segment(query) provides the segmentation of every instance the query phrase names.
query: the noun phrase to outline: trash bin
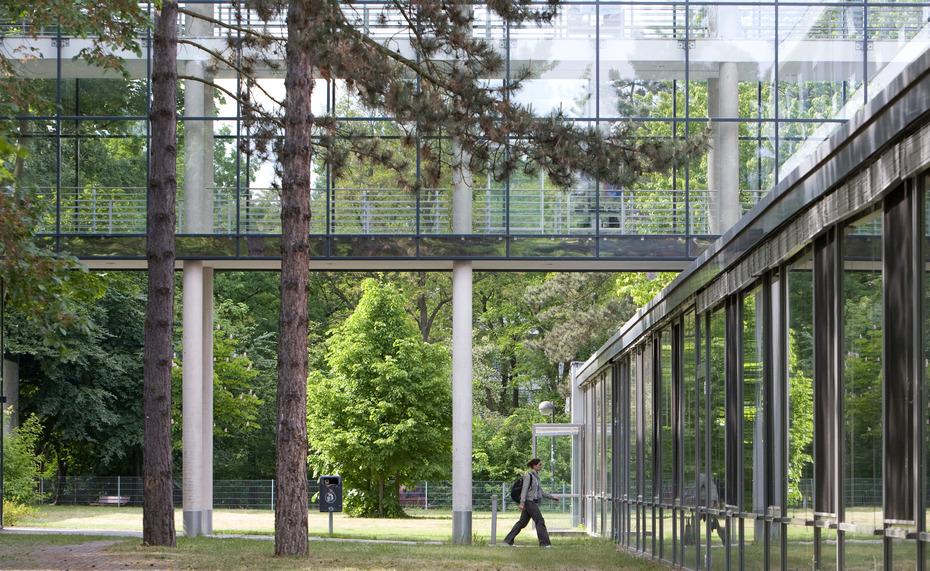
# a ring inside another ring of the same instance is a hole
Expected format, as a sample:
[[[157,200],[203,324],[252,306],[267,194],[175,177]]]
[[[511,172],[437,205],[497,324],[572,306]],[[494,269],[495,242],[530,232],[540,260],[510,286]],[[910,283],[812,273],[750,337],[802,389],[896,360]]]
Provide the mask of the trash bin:
[[[343,512],[342,501],[342,481],[340,475],[329,475],[327,476],[321,476],[319,480],[319,508],[320,512]]]

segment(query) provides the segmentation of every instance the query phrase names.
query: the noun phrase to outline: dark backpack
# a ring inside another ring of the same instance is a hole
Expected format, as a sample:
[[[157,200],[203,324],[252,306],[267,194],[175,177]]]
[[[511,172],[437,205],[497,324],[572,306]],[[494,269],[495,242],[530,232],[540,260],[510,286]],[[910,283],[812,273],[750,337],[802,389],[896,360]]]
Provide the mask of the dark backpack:
[[[523,486],[523,482],[524,476],[522,475],[513,482],[511,488],[510,495],[513,501],[519,503],[521,499],[522,490]]]

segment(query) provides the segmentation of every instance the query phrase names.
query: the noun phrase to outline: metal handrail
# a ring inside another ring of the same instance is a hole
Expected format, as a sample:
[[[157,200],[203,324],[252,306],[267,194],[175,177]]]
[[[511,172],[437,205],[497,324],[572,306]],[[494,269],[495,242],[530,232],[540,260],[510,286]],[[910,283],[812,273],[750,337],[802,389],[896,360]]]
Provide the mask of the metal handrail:
[[[472,233],[492,235],[566,235],[587,234],[622,235],[707,235],[715,193],[703,190],[611,190],[597,194],[594,189],[571,191],[551,189],[526,189],[518,190],[487,189],[474,191]],[[398,189],[332,189],[327,200],[325,189],[315,192],[311,201],[311,234],[367,235],[452,235],[452,192],[448,189],[423,190],[417,197]],[[62,188],[59,195],[52,189],[39,189],[38,197],[45,210],[39,232],[89,235],[140,234],[145,233],[147,200],[145,187],[86,187],[82,188]],[[212,233],[220,235],[271,235],[280,233],[280,199],[273,189],[249,189],[238,194],[232,188],[212,188]],[[765,190],[741,191],[741,205],[744,212],[757,202]],[[185,210],[182,196],[176,202],[179,232],[184,226]]]

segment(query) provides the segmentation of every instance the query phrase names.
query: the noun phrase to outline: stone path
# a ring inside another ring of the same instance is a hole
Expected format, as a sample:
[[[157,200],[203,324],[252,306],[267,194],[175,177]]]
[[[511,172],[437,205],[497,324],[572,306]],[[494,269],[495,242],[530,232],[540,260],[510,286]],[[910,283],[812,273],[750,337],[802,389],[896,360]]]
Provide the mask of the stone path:
[[[99,540],[80,544],[47,546],[39,549],[35,552],[35,565],[21,569],[52,571],[130,571],[148,569],[156,570],[171,568],[165,563],[142,562],[128,554],[112,553],[106,549],[118,541],[115,540]],[[4,566],[0,557],[0,569],[6,570],[11,568]]]

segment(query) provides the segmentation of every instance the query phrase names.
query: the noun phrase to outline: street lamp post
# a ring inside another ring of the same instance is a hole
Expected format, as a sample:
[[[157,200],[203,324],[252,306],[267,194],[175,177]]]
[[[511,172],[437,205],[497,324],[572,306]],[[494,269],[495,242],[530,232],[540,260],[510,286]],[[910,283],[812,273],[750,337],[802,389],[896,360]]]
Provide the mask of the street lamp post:
[[[554,425],[554,403],[551,401],[544,401],[539,404],[539,410],[541,414],[550,416],[551,422]],[[554,434],[551,438],[550,459],[551,483],[551,488],[553,493],[555,492],[554,477]]]

